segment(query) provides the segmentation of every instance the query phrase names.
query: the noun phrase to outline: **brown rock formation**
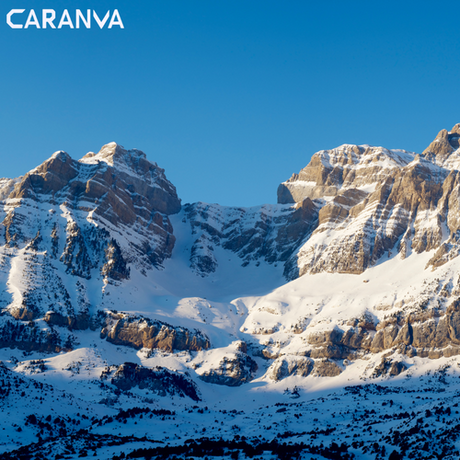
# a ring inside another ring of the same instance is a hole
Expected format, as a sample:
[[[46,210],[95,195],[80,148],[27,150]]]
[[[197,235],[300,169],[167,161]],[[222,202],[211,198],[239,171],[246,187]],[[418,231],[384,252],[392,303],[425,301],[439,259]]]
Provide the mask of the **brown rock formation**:
[[[305,340],[311,347],[306,353],[309,357],[316,360],[321,359],[354,359],[369,352],[374,353],[379,353],[386,350],[396,350],[408,356],[416,356],[433,358],[454,356],[460,353],[460,301],[457,299],[452,302],[443,314],[436,311],[426,311],[419,314],[410,314],[404,319],[382,322],[377,325],[377,330],[374,334],[368,329],[353,327],[343,331],[337,327],[331,330],[307,335]],[[276,360],[276,355],[268,357]]]
[[[253,378],[253,374],[257,371],[257,364],[251,357],[246,354],[241,352],[238,352],[233,355],[226,356],[214,367],[199,375],[199,378],[206,382],[220,385],[233,386],[239,386],[244,383],[248,382]]]
[[[316,360],[314,364],[313,370],[313,374],[322,377],[333,377],[338,375],[343,371],[336,362],[327,359],[325,360]]]
[[[290,356],[288,360],[286,357],[277,359],[271,367],[270,375],[276,382],[290,376],[294,375],[298,376],[307,377],[311,372],[313,368],[315,362],[311,359],[303,357],[298,357]]]
[[[399,361],[393,361],[387,358],[382,358],[381,363],[377,366],[376,366],[372,375],[375,378],[383,375],[387,375],[391,377],[399,375],[407,369],[407,366],[403,362]]]
[[[194,351],[199,351],[210,347],[209,339],[199,331],[191,331],[185,328],[179,327],[174,327],[168,324],[142,317],[131,316],[108,312],[106,323],[101,332],[101,337],[116,345],[123,345],[132,347],[137,349],[146,348],[153,349],[157,348],[170,352],[183,350]]]

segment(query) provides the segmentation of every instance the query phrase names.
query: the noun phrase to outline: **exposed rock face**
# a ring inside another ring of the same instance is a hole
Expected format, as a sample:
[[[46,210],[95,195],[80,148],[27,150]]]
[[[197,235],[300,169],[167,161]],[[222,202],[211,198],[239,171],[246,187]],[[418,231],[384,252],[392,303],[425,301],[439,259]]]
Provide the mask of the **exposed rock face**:
[[[127,391],[135,387],[142,389],[148,389],[161,396],[172,395],[177,395],[181,397],[188,397],[195,401],[199,401],[198,391],[194,383],[187,376],[172,372],[165,368],[159,367],[151,369],[132,363],[127,362],[119,366],[111,379],[111,383],[121,390]],[[109,372],[105,372],[100,378],[108,378]]]
[[[202,380],[211,383],[229,386],[238,386],[251,380],[257,369],[257,364],[251,357],[246,354],[238,351],[237,353],[223,357],[216,367],[206,371],[199,375]]]
[[[194,241],[190,255],[190,263],[195,272],[201,276],[204,277],[216,271],[218,263],[214,255],[214,244],[212,239],[206,234],[202,234]]]
[[[58,326],[67,328],[70,330],[85,330],[89,329],[94,330],[101,326],[101,316],[91,317],[86,313],[81,313],[76,316],[64,316],[60,314],[53,311],[48,311],[43,319],[47,323],[51,326]]]
[[[131,266],[143,272],[162,267],[164,260],[170,257],[176,240],[168,215],[181,211],[181,205],[174,186],[166,179],[163,170],[154,163],[148,162],[144,153],[138,150],[125,150],[114,142],[103,147],[98,154],[90,153],[77,162],[64,152],[59,152],[24,176],[14,180],[0,179],[0,219],[3,230],[0,234],[0,271],[5,274],[15,263],[24,266],[10,281],[11,287],[1,295],[0,305],[7,308],[13,317],[22,321],[36,320],[45,316],[48,310],[55,314],[46,318],[48,323],[78,329],[90,327],[91,317],[100,305],[94,305],[94,291],[98,289],[104,294],[108,286],[119,284],[130,278]]]
[[[430,157],[434,156],[438,162],[442,162],[447,159],[454,150],[458,149],[459,145],[458,139],[459,137],[458,131],[460,125],[456,124],[450,133],[444,129],[439,132],[435,139],[427,148],[423,153],[424,156]]]
[[[316,360],[314,366],[313,370],[313,374],[322,377],[333,377],[341,374],[342,370],[336,362],[327,359],[325,360]]]
[[[294,375],[298,376],[307,377],[311,373],[314,366],[314,361],[311,359],[303,357],[298,357],[290,356],[289,358],[287,357],[278,358],[272,365],[270,368],[269,374],[276,382],[290,376]]]
[[[107,260],[103,267],[102,266],[101,272],[104,276],[106,280],[111,279],[116,281],[120,281],[129,278],[130,270],[126,262],[123,257],[121,250],[115,239],[111,239],[107,246],[105,251],[106,259]]]
[[[413,159],[413,155],[404,151],[392,151],[379,147],[349,145],[345,144],[333,150],[323,150],[313,155],[310,164],[278,187],[278,203],[292,203],[301,202],[307,197],[313,200],[326,197],[334,197],[342,194],[345,190],[355,188],[364,188],[386,179],[389,173],[396,169],[406,165]]]
[[[191,331],[182,327],[175,327],[159,321],[151,320],[147,318],[109,312],[107,315],[106,323],[101,332],[101,337],[114,344],[129,346],[138,349],[144,348],[164,350],[170,352],[183,350],[194,351],[199,351],[210,347],[209,339],[197,330]]]
[[[396,376],[405,371],[407,367],[403,362],[399,361],[393,361],[383,357],[381,362],[374,370],[372,377],[379,377],[383,375],[388,375],[389,377]]]
[[[34,322],[23,323],[23,322],[7,320],[2,322],[0,326],[0,348],[17,348],[24,351],[31,352],[58,353],[62,351],[68,351],[73,348],[71,339],[63,340],[59,333],[54,328],[44,329],[39,328]]]
[[[396,150],[389,150],[379,147],[344,145],[336,149],[316,153],[308,166],[279,186],[278,193],[278,203],[299,203],[308,198],[319,208],[317,227],[302,247],[295,251],[286,265],[292,268],[286,274],[289,279],[308,273],[333,272],[359,274],[385,256],[400,253],[404,258],[412,251],[418,253],[439,249],[430,262],[430,266],[437,267],[459,254],[458,235],[459,224],[458,171],[460,164],[460,154],[458,150],[459,128],[457,124],[450,132],[442,131],[422,155]],[[446,238],[443,228],[446,222],[449,232]]]
[[[318,208],[309,198],[295,206],[265,205],[260,207],[248,208],[236,208],[200,203],[185,206],[186,216],[191,225],[196,238],[191,249],[191,255],[190,260],[192,269],[203,277],[215,271],[218,265],[213,249],[220,246],[237,254],[242,260],[242,266],[262,259],[271,264],[278,263],[286,263],[290,257],[304,240],[308,237],[317,225],[318,217]],[[291,271],[292,267],[288,266],[285,271]]]
[[[275,360],[270,369],[269,375],[276,381],[291,375],[308,375],[316,369],[317,364],[322,370],[325,365],[317,363],[331,362],[338,362],[357,359],[369,353],[379,353],[384,351],[400,353],[410,357],[417,356],[424,358],[450,357],[460,354],[460,301],[457,297],[447,308],[445,312],[441,312],[434,310],[427,310],[417,315],[412,313],[406,316],[402,315],[392,321],[382,321],[376,325],[361,318],[348,322],[353,325],[342,329],[336,326],[332,329],[309,333],[308,327],[304,336],[307,348],[303,350],[304,357],[287,354],[279,358],[269,352],[269,347],[263,350],[263,354],[266,358]],[[405,370],[404,366],[395,363],[391,360],[386,360],[375,371],[377,375],[396,375]],[[327,371],[318,370],[318,375],[322,374]]]

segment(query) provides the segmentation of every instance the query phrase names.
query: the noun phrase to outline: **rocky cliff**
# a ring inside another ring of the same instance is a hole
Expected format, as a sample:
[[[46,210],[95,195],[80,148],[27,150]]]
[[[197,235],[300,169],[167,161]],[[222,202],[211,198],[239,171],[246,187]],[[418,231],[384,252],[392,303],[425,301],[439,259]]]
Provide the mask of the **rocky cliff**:
[[[329,151],[320,151],[313,156],[309,165],[280,185],[278,192],[279,203],[300,203],[309,198],[319,209],[317,226],[311,236],[293,256],[292,265],[298,267],[289,273],[291,279],[307,273],[334,272],[358,274],[377,263],[382,257],[397,253],[406,258],[411,252],[419,253],[438,249],[428,264],[438,266],[457,253],[458,169],[460,157],[457,151],[459,124],[449,132],[443,130],[424,152],[419,155],[404,151],[386,149],[378,147],[345,145]]]
[[[299,247],[311,234],[317,224],[319,207],[308,198],[297,205],[267,205],[251,208],[234,208],[202,203],[189,204],[184,206],[185,216],[192,229],[193,241],[190,253],[190,267],[203,278],[216,271],[219,263],[215,255],[216,246],[237,254],[241,261],[242,268],[250,263],[264,261],[270,264],[281,264],[286,266],[285,273],[289,272],[291,268],[285,264]]]

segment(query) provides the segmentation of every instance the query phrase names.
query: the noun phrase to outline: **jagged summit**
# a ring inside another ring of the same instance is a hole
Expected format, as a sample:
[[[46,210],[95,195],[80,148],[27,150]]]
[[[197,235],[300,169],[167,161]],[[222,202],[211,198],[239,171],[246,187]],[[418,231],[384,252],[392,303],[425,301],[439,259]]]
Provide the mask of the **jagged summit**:
[[[96,164],[101,161],[113,166],[118,163],[121,163],[126,165],[130,163],[130,161],[142,159],[147,161],[145,153],[137,149],[133,149],[127,150],[122,146],[114,142],[110,142],[102,147],[98,153],[88,152],[84,157],[79,160],[79,162],[89,164]],[[156,162],[151,164],[157,167]]]
[[[89,153],[78,161],[73,160],[68,153],[61,151],[55,153],[46,161],[26,174],[16,186],[10,198],[38,197],[43,194],[57,194],[67,197],[70,202],[74,202],[83,196],[91,200],[105,200],[108,191],[111,194],[124,195],[120,198],[127,208],[132,207],[132,200],[145,200],[149,201],[148,209],[156,208],[161,212],[172,214],[180,210],[180,201],[177,196],[175,187],[167,180],[163,170],[155,163],[147,161],[145,153],[135,149],[127,150],[115,143],[111,143],[102,147],[97,154]],[[111,206],[114,211],[118,206],[113,202]]]
[[[333,197],[349,189],[370,190],[380,180],[384,179],[391,171],[405,166],[413,160],[416,154],[402,150],[391,150],[381,147],[374,147],[367,145],[358,145],[344,144],[334,149],[328,150],[322,150],[314,154],[309,164],[297,174],[293,174],[291,178],[281,184],[278,189],[278,203],[289,203],[300,202],[307,197],[311,199],[326,197]]]
[[[433,141],[424,151],[422,155],[442,166],[445,166],[450,169],[457,168],[460,163],[460,156],[457,150],[459,148],[460,128],[460,123],[457,124],[449,131],[442,129]]]
[[[386,253],[398,253],[404,258],[413,251],[418,253],[442,247],[430,261],[430,266],[442,264],[458,250],[456,241],[458,204],[450,197],[457,193],[460,158],[458,144],[460,123],[449,132],[442,130],[422,155],[400,150],[390,150],[380,147],[349,145],[345,144],[335,149],[316,152],[306,167],[278,187],[278,199],[279,203],[301,203],[305,200],[312,200],[318,210],[318,225],[301,249],[297,251],[291,265],[297,267],[293,275],[318,272],[360,273],[376,263]]]
[[[65,162],[69,160],[72,160],[70,156],[67,152],[61,150],[56,152],[51,156],[49,160],[56,159],[61,160],[59,161]]]

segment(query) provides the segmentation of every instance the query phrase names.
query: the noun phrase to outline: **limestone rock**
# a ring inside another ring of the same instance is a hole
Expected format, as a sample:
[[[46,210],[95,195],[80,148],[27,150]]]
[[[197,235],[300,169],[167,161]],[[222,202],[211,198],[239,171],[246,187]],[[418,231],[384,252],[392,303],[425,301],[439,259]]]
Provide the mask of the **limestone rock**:
[[[313,345],[322,345],[326,344],[333,345],[340,345],[342,340],[343,332],[338,328],[333,328],[335,329],[310,334],[306,337],[307,342]]]
[[[311,359],[303,357],[298,357],[290,356],[286,357],[279,358],[273,363],[268,372],[271,378],[277,381],[281,380],[289,376],[295,375],[298,376],[306,377],[310,374],[312,370],[315,362]]]
[[[220,385],[233,386],[238,386],[251,380],[258,367],[256,362],[248,355],[242,352],[238,352],[223,357],[220,362],[210,369],[200,374],[199,373],[199,378],[206,382]]]
[[[111,279],[116,281],[120,281],[129,278],[130,270],[122,254],[122,252],[116,240],[112,238],[108,243],[105,252],[106,258],[106,262],[101,269],[101,273],[107,279],[105,280]]]
[[[3,221],[5,227],[7,244],[11,247],[30,242],[40,229],[35,221],[21,210],[32,202],[48,202],[52,205],[63,206],[71,212],[83,212],[92,217],[88,220],[94,228],[94,222],[105,228],[107,221],[116,228],[123,227],[137,232],[139,241],[130,247],[144,263],[160,267],[164,259],[170,257],[175,240],[168,215],[179,212],[181,205],[174,186],[167,180],[162,169],[147,160],[145,154],[138,150],[125,150],[114,142],[103,147],[99,153],[87,155],[79,161],[75,161],[66,152],[58,152],[49,159],[17,181],[8,197],[13,206],[9,210]],[[67,242],[65,251],[61,259],[78,276],[89,277],[88,271],[94,264],[84,233],[86,230],[77,224],[74,219],[67,219]],[[71,262],[76,258],[81,259],[76,263]],[[56,218],[55,226],[60,222]],[[55,230],[54,237],[59,234]]]
[[[295,206],[267,205],[251,208],[243,208],[225,207],[203,203],[197,203],[184,206],[186,217],[186,221],[190,222],[195,238],[190,251],[190,266],[198,275],[205,277],[217,270],[218,262],[215,255],[215,249],[221,247],[235,253],[241,258],[243,266],[263,260],[270,264],[280,263],[285,264],[285,275],[296,277],[297,266],[288,262],[302,241],[309,236],[316,226],[318,221],[318,207],[309,199],[307,199]]]
[[[15,308],[10,311],[11,314],[15,319],[23,321],[32,321],[35,317],[36,319],[36,312],[35,312],[25,306],[23,307]]]
[[[333,272],[359,274],[385,256],[400,252],[404,258],[412,251],[419,253],[439,249],[428,265],[436,267],[457,256],[460,252],[456,234],[459,227],[459,186],[458,171],[460,163],[460,156],[456,151],[459,144],[458,128],[454,127],[451,132],[443,130],[421,156],[402,151],[392,151],[377,147],[344,145],[335,149],[316,153],[307,167],[279,186],[278,201],[282,203],[299,203],[308,198],[318,207],[318,225],[306,242],[294,253],[286,264],[291,269],[287,274],[288,280],[307,273]],[[450,231],[448,240],[444,241],[443,225],[446,220]],[[327,231],[328,237],[320,236]]]
[[[347,358],[349,355],[348,349],[339,345],[327,345],[323,347],[316,347],[312,349],[310,353],[310,357],[316,359],[326,358],[339,359]]]
[[[0,348],[17,348],[27,352],[58,353],[64,350],[68,350],[73,347],[69,340],[67,343],[62,340],[58,332],[54,329],[42,329],[38,327],[36,323],[32,321],[28,323],[6,320],[0,326]]]
[[[427,311],[417,315],[413,314],[406,317],[405,321],[383,322],[377,325],[377,330],[373,336],[369,330],[354,326],[343,331],[337,327],[331,330],[307,335],[306,342],[311,346],[306,353],[308,357],[316,360],[325,359],[333,360],[344,359],[354,359],[361,354],[369,352],[374,353],[379,353],[386,350],[398,349],[400,353],[411,356],[429,357],[433,359],[444,356],[454,356],[460,352],[460,325],[460,303],[457,299],[448,307],[446,312],[439,317],[439,313]],[[268,358],[276,359],[278,355],[272,355],[267,348],[265,353]],[[350,321],[350,324],[358,324],[358,320]]]
[[[396,376],[408,369],[405,363],[401,361],[394,361],[388,358],[382,358],[381,363],[375,367],[372,377],[375,378],[381,376],[386,375],[391,377]]]
[[[357,349],[361,348],[363,341],[367,334],[366,329],[359,327],[356,328],[351,328],[346,331],[341,338],[342,345],[350,349]]]
[[[419,324],[413,324],[412,329],[413,339],[411,344],[415,347],[419,348],[430,347],[435,347],[436,327],[436,322],[433,320]]]
[[[433,142],[424,150],[423,155],[428,156],[431,154],[442,159],[444,159],[450,155],[454,151],[454,146],[458,149],[458,141],[452,145],[449,141],[449,135],[448,130],[442,129],[438,134]]]
[[[299,174],[295,174],[288,180],[280,185],[278,189],[278,203],[285,203],[300,202],[307,197],[313,200],[319,198],[336,196],[343,190],[365,186],[385,178],[387,174],[396,168],[407,165],[411,158],[410,155],[389,150],[379,147],[349,145],[345,144],[335,149],[329,150],[323,150],[314,154],[310,162]]]
[[[43,319],[47,323],[51,326],[56,326],[65,327],[71,330],[88,330],[86,329],[96,330],[99,325],[98,323],[99,317],[91,317],[85,312],[80,313],[76,316],[63,316],[62,314],[52,311],[48,311],[45,315]]]
[[[104,326],[101,331],[101,337],[116,345],[123,345],[132,347],[138,349],[144,348],[165,350],[169,352],[185,350],[192,351],[198,351],[210,348],[210,343],[208,338],[198,330],[192,331],[182,327],[174,327],[162,322],[142,317],[109,312]]]
[[[342,370],[340,366],[335,362],[327,359],[325,360],[315,360],[313,370],[313,374],[322,377],[333,377],[341,374]]]
[[[157,367],[152,369],[133,363],[127,362],[118,366],[110,382],[119,389],[123,391],[128,391],[135,387],[142,389],[147,389],[161,396],[171,395],[186,396],[195,401],[200,401],[197,388],[191,379],[185,375],[173,372],[163,367]],[[108,378],[107,374],[100,376],[103,378]]]
[[[446,323],[448,332],[450,338],[454,344],[460,344],[460,301],[455,301],[448,309],[446,313]]]

